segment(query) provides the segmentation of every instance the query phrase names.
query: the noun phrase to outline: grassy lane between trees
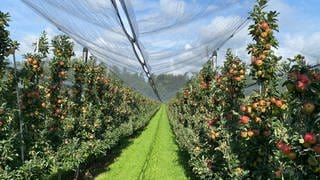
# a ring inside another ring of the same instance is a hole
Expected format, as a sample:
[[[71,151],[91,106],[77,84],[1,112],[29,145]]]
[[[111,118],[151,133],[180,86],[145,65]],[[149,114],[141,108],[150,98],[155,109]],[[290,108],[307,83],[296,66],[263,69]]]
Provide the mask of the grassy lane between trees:
[[[174,139],[174,136],[171,129],[168,118],[165,105],[163,105],[158,112],[150,122],[150,123],[138,138],[133,140],[132,144],[122,152],[119,158],[115,160],[115,163],[110,165],[105,172],[99,175],[96,179],[100,180],[107,179],[178,179],[176,180],[187,179],[186,173],[179,156],[179,150]]]

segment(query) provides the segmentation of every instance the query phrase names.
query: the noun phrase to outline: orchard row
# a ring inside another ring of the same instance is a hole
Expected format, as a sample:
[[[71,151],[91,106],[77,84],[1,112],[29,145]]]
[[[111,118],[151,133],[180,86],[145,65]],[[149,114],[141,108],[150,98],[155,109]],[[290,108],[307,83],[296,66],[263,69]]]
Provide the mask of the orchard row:
[[[171,122],[175,132],[177,140],[181,148],[189,154],[189,164],[195,176],[201,179],[241,179],[245,178],[264,179],[284,178],[289,179],[317,179],[320,173],[320,69],[313,69],[305,63],[303,56],[297,55],[292,59],[279,61],[282,59],[274,54],[274,49],[279,45],[273,33],[278,30],[277,19],[277,13],[272,11],[268,12],[264,10],[267,5],[267,0],[258,0],[251,14],[253,24],[248,28],[254,43],[248,45],[248,52],[252,57],[252,62],[249,67],[250,78],[254,79],[259,86],[256,91],[247,94],[243,93],[246,86],[246,66],[240,59],[232,55],[230,49],[227,53],[224,65],[219,71],[213,71],[209,64],[201,71],[197,78],[188,84],[181,94],[170,103]]]
[[[67,36],[61,35],[54,37],[50,43],[45,33],[41,35],[39,43],[38,52],[25,54],[25,60],[17,71],[9,66],[9,59],[18,47],[9,37],[9,33],[6,29],[8,25],[9,15],[1,12],[0,17],[0,36],[1,40],[0,53],[0,179],[6,179],[61,178],[65,173],[75,177],[85,173],[89,176],[91,172],[82,172],[87,164],[105,156],[115,147],[120,140],[130,135],[147,124],[157,107],[156,103],[136,93],[116,80],[111,73],[107,73],[104,67],[96,64],[93,57],[86,63],[73,58],[73,44]],[[51,50],[52,56],[48,57]]]

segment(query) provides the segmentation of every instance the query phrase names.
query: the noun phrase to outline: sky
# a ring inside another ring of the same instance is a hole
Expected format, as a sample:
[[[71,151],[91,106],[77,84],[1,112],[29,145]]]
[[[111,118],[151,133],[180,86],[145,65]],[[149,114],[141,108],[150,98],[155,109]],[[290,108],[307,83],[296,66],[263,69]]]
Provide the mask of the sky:
[[[307,61],[311,63],[319,62],[320,52],[320,0],[270,0],[268,9],[278,11],[280,14],[279,18],[280,32],[276,34],[276,35],[280,42],[280,48],[275,52],[279,55],[283,56],[284,58],[291,57],[298,53],[301,53],[307,57]],[[33,50],[31,45],[41,33],[44,29],[49,34],[49,38],[51,38],[55,35],[60,33],[58,29],[38,14],[33,11],[19,0],[0,0],[0,11],[10,12],[11,20],[9,29],[11,32],[11,38],[20,42],[20,55]],[[229,47],[233,48],[240,57],[249,60],[245,51],[246,43],[251,40],[247,33],[247,29],[244,28],[222,47],[219,53],[219,62],[222,63],[224,50]],[[169,15],[173,12],[176,16],[180,9],[174,9],[172,5],[178,5],[183,10],[183,0],[160,0],[160,6],[165,8],[164,9]],[[144,8],[156,6],[153,0],[133,0],[133,3],[143,3]],[[102,1],[89,0],[95,4],[97,8],[103,6]],[[76,46],[76,54],[81,55],[82,46],[78,44]],[[169,45],[173,41],[159,41],[154,43]],[[185,43],[185,49],[190,49],[191,47],[186,38]],[[230,21],[230,17],[225,17],[218,19],[221,21]],[[208,22],[212,22],[217,21],[217,19],[208,19]]]

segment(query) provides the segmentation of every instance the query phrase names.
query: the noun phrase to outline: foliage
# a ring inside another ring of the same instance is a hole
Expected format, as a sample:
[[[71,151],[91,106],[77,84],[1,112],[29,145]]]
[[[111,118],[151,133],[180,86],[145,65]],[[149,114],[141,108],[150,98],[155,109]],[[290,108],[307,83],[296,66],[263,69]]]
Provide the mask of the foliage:
[[[254,79],[259,86],[258,90],[246,96],[242,93],[245,85],[244,76],[245,68],[239,60],[228,51],[226,60],[220,74],[215,75],[209,66],[204,67],[196,79],[192,80],[176,98],[170,102],[170,119],[179,145],[190,155],[189,163],[196,177],[202,179],[241,179],[245,178],[264,179],[284,178],[291,179],[316,179],[320,173],[319,163],[319,101],[319,84],[320,80],[319,70],[313,70],[305,62],[301,54],[288,61],[279,62],[281,58],[274,54],[274,48],[278,48],[278,42],[274,35],[274,31],[278,31],[277,18],[278,13],[274,11],[265,12],[268,0],[258,0],[250,15],[254,23],[249,26],[249,32],[254,42],[249,44],[247,49],[252,58],[250,66],[250,79]],[[278,74],[289,74],[284,84],[288,91],[279,91],[279,82],[281,78]]]
[[[17,44],[9,39],[9,32],[4,28],[8,26],[8,14],[1,13],[1,43],[0,94],[0,179],[25,179],[48,178],[55,179],[69,173],[77,177],[86,163],[93,161],[102,156],[106,156],[106,152],[114,147],[122,139],[132,134],[146,125],[157,107],[157,103],[144,97],[125,86],[111,75],[106,73],[106,69],[101,65],[96,64],[93,57],[87,64],[73,58],[73,44],[67,36],[63,35],[56,36],[50,44],[45,32],[39,37],[38,47],[35,52],[24,55],[25,61],[15,77],[12,69],[7,66],[6,57],[15,52],[10,51],[12,47],[16,49]],[[53,55],[48,62],[49,50],[53,50]],[[17,97],[16,83],[19,83],[19,97]]]

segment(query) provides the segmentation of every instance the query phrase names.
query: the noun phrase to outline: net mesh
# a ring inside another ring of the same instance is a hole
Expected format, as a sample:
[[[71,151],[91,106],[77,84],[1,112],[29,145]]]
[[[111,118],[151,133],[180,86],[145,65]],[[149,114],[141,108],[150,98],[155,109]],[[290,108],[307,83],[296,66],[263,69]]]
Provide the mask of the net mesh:
[[[55,25],[60,30],[88,49],[99,61],[105,63],[109,70],[113,72],[127,84],[149,97],[165,101],[174,95],[188,81],[192,74],[198,72],[211,55],[213,51],[218,50],[248,22],[248,13],[254,1],[246,0],[131,0],[33,0],[21,0],[28,6]]]

